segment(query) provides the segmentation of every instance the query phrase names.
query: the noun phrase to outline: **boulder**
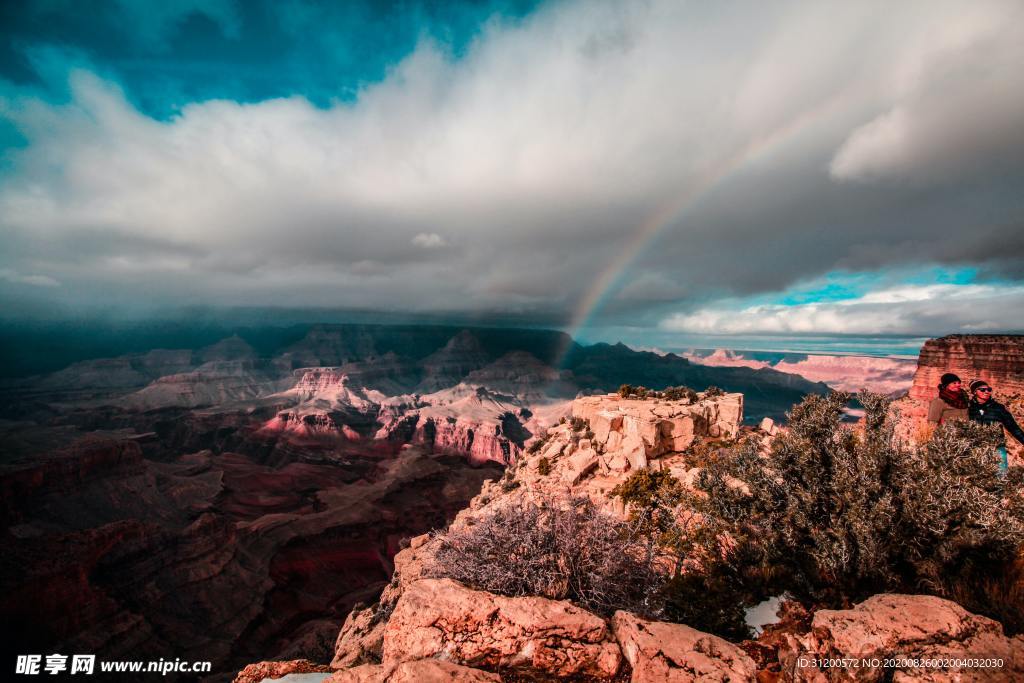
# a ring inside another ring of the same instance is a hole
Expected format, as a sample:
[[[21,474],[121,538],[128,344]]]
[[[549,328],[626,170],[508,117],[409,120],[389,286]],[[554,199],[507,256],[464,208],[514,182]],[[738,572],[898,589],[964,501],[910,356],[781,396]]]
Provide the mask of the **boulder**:
[[[391,668],[380,665],[363,665],[352,669],[336,672],[323,683],[500,683],[501,678],[496,674],[456,664],[451,662],[433,659],[425,659],[399,663]]]
[[[693,418],[689,416],[672,418],[664,423],[668,447],[673,451],[683,451],[691,445],[695,437],[695,426]]]
[[[878,594],[848,610],[819,610],[813,617],[811,631],[798,641],[802,652],[789,654],[784,664],[798,680],[990,681],[1024,680],[1024,636],[1006,637],[999,622],[968,612],[957,603],[932,596],[892,594]],[[826,673],[805,664],[815,658],[851,658],[859,661],[890,658],[953,660],[954,666],[898,667],[887,669],[883,666],[831,669]],[[957,667],[954,660],[964,659],[1002,659],[1003,665],[997,668]]]
[[[238,673],[232,683],[260,683],[266,679],[277,679],[293,673],[329,672],[329,668],[323,665],[317,664],[304,659],[285,661],[264,661],[248,665]]]
[[[621,653],[613,641],[604,620],[566,601],[555,601],[537,597],[509,598],[469,589],[449,579],[422,579],[405,588],[385,631],[383,650],[383,665],[392,667],[402,662],[435,657],[471,666],[529,669],[556,677],[585,676],[600,680],[614,678],[621,662]]]
[[[377,606],[350,612],[339,633],[335,644],[334,657],[330,664],[331,669],[344,669],[368,662],[379,662],[383,645],[384,621],[376,616],[381,607]]]
[[[683,624],[647,621],[627,612],[619,611],[612,617],[612,629],[624,655],[632,667],[631,683],[713,681],[728,683],[739,683],[754,680],[756,673],[755,663],[742,649],[719,637],[699,631]]]
[[[561,469],[561,480],[571,485],[577,484],[597,469],[599,462],[598,454],[593,450],[588,448],[575,453],[565,461]]]

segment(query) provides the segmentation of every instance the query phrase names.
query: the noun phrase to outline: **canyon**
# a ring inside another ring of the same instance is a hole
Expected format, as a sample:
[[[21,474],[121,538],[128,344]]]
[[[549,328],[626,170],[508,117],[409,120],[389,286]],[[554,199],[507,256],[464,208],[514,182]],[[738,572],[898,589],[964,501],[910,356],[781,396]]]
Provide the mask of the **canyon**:
[[[539,330],[318,324],[280,337],[285,343],[258,345],[237,334],[199,348],[152,348],[110,358],[83,358],[46,375],[7,378],[0,385],[0,486],[3,490],[2,609],[20,628],[4,645],[9,654],[62,651],[91,652],[104,659],[177,657],[214,662],[215,679],[231,675],[246,663],[268,658],[330,660],[337,631],[354,606],[375,600],[392,578],[394,558],[405,540],[446,525],[503,468],[522,460],[526,443],[571,414],[573,399],[615,390],[621,384],[716,386],[749,397],[726,417],[712,412],[674,416],[663,440],[647,443],[644,433],[629,438],[633,459],[651,457],[705,430],[781,414],[808,393],[823,393],[828,387],[771,370],[701,367],[682,358],[634,351],[623,345],[580,346],[562,333]]]

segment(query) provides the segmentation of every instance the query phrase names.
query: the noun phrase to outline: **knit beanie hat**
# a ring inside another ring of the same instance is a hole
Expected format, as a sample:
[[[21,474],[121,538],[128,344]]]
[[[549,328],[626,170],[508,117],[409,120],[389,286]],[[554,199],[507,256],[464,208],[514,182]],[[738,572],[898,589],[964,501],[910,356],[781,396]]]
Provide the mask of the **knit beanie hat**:
[[[956,375],[952,373],[946,373],[941,376],[939,387],[944,388],[948,385],[954,382],[961,382],[960,378]]]
[[[986,387],[991,388],[989,384],[983,380],[978,379],[971,382],[969,388],[972,393],[980,388]]]

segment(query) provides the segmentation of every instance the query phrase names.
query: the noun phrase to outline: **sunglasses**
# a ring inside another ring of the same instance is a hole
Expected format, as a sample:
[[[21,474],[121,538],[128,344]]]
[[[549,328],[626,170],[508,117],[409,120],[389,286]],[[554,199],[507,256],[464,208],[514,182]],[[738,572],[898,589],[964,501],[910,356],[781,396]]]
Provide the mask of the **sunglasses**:
[[[990,388],[979,388],[974,391],[977,393],[992,393],[993,390]]]

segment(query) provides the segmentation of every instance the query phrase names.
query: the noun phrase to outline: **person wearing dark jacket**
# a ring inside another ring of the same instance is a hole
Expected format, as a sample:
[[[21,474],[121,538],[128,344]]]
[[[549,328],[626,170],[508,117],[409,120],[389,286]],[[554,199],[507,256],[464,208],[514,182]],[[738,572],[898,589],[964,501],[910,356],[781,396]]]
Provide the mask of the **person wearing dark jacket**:
[[[971,399],[968,409],[968,419],[986,425],[999,424],[1007,431],[1020,443],[1024,446],[1024,432],[1004,405],[993,399],[991,386],[983,380],[975,380],[970,385]],[[999,448],[999,452],[1001,457],[1000,472],[1005,473],[1008,468],[1008,453],[1005,442],[1005,436]]]

